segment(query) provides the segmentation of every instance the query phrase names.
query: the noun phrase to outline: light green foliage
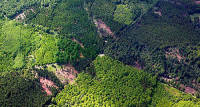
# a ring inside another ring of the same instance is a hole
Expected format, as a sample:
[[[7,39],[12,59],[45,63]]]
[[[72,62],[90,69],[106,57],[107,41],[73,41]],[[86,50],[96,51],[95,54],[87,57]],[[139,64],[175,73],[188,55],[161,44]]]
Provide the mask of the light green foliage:
[[[24,60],[24,55],[22,53],[18,53],[14,60],[14,63],[13,68],[22,68],[25,64],[24,62],[25,58]]]
[[[155,89],[154,92],[155,92],[152,97],[152,104],[151,102],[150,106],[155,107],[199,107],[200,99],[198,99],[194,97],[191,95],[186,94],[174,88],[164,84],[159,83],[154,89]]]
[[[62,66],[61,66],[56,63],[57,64],[51,64],[47,66],[47,70],[51,72],[56,72],[56,70],[61,70],[62,68]]]
[[[117,22],[122,23],[128,25],[132,23],[133,19],[133,12],[132,14],[130,7],[129,9],[128,5],[117,5],[117,9],[115,10],[114,17],[114,21],[119,21]]]
[[[114,60],[106,56],[101,57],[97,57],[94,61],[92,65],[89,69],[88,73],[80,73],[77,79],[75,84],[71,85],[66,85],[62,92],[59,93],[56,97],[52,99],[54,106],[70,106],[74,107],[79,106],[98,106],[96,107],[108,106],[121,107],[121,106],[125,107],[130,106],[138,106],[161,107],[179,107],[189,106],[198,107],[200,100],[196,98],[191,95],[186,94],[174,88],[156,81],[154,77],[149,74],[142,71],[129,66],[127,66],[118,61]]]
[[[3,25],[1,30],[2,32],[2,36],[3,42],[2,49],[7,52],[11,52],[13,53],[17,51],[19,51],[20,45],[25,44],[25,45],[29,45],[30,44],[28,39],[32,39],[31,38],[30,36],[32,32],[31,30],[26,28],[27,27],[23,27],[20,23],[16,23],[15,21],[6,21],[4,25]]]
[[[46,96],[43,92],[39,82],[35,75],[37,75],[33,72],[37,72],[40,77],[45,77],[55,82],[58,87],[63,87],[59,81],[53,73],[37,70],[33,70],[32,66],[37,65],[41,65],[49,63],[57,62],[57,52],[59,51],[57,45],[58,39],[57,35],[52,32],[49,34],[45,32],[45,28],[38,26],[35,27],[27,25],[24,25],[15,21],[3,20],[0,25],[0,82],[0,107],[9,107],[11,106],[18,107],[22,106],[27,107],[40,107],[45,104],[46,101],[49,100],[50,96]],[[56,93],[55,89],[52,88],[52,94]],[[73,41],[68,40],[71,42]]]
[[[0,56],[2,60],[0,60],[0,67],[1,67],[0,71],[8,71],[12,69],[21,69],[28,66],[31,67],[34,65],[41,65],[59,62],[60,56],[64,57],[69,57],[69,58],[65,60],[65,63],[73,62],[79,59],[81,49],[80,45],[76,43],[69,39],[64,39],[64,40],[57,38],[59,37],[55,33],[51,32],[51,34],[46,33],[46,28],[40,27],[42,26],[37,26],[34,28],[31,26],[26,26],[22,24],[18,23],[14,21],[4,21],[6,22],[2,24],[0,31],[1,31],[0,37],[1,41],[0,48]],[[63,52],[66,52],[63,54],[59,54]],[[61,48],[62,45],[62,50]]]
[[[81,73],[78,77],[76,82],[78,82],[76,84],[72,85],[66,85],[64,90],[56,96],[56,97],[52,100],[56,102],[58,106],[65,106],[63,105],[72,106],[143,106],[151,101],[152,88],[156,83],[156,82],[155,78],[148,74],[142,71],[136,69],[129,66],[126,66],[120,62],[112,59],[106,56],[104,57],[97,57],[95,61],[93,62],[94,66],[94,67],[91,68],[95,70],[93,71],[88,71],[95,75],[94,77],[89,74]]]
[[[178,6],[179,0],[173,3],[160,0],[156,5],[156,9],[151,7],[159,0],[0,0],[0,18],[7,17],[12,19],[23,11],[27,17],[23,21],[29,25],[24,25],[15,21],[4,20],[0,20],[0,106],[5,107],[13,106],[20,107],[38,107],[45,106],[44,104],[51,96],[44,96],[36,74],[40,77],[44,77],[53,81],[60,88],[63,86],[55,75],[56,70],[62,70],[61,64],[71,64],[79,68],[84,68],[89,65],[90,61],[96,58],[84,72],[80,73],[74,84],[68,85],[55,97],[52,100],[53,106],[58,106],[91,107],[95,106],[100,107],[147,107],[199,107],[200,100],[190,95],[185,94],[174,88],[160,83],[156,80],[156,76],[152,76],[151,73],[155,75],[169,77],[186,86],[193,86],[198,89],[194,84],[200,83],[200,59],[199,31],[195,31],[190,19],[197,21],[195,17],[199,17],[199,13],[195,13],[190,16],[188,15],[198,10],[191,8],[189,11],[191,0],[182,0]],[[115,38],[99,37],[92,19],[100,19],[111,29],[114,34]],[[174,56],[182,57],[179,62],[177,58],[171,59],[167,57],[167,52],[171,49],[177,50]],[[122,63],[107,56],[99,57],[95,57],[101,52],[123,62]],[[140,70],[124,64],[133,65],[144,70]],[[41,69],[34,68],[35,65],[42,66]],[[57,92],[52,87],[53,95]],[[161,13],[159,15],[154,12],[156,11]],[[104,46],[103,40],[106,41]],[[82,53],[83,57],[79,58]]]
[[[37,7],[37,6],[33,8],[35,11],[32,15],[28,15],[26,19],[27,24],[28,23],[32,23],[42,25],[54,30],[58,32],[59,36],[61,39],[58,48],[62,50],[63,47],[67,47],[68,45],[70,46],[64,50],[66,51],[63,52],[59,51],[59,57],[58,62],[64,63],[69,61],[77,63],[73,64],[74,66],[78,66],[78,68],[82,68],[86,66],[95,58],[102,47],[102,42],[97,33],[96,30],[95,26],[89,16],[84,6],[85,2],[84,0],[64,0],[60,2],[54,7],[50,8],[43,8]],[[80,49],[80,46],[67,42],[68,40],[72,38],[79,42],[85,47],[82,49]],[[80,60],[76,60],[76,57],[78,57],[78,55],[81,51],[84,57]],[[71,54],[72,56],[69,55],[64,57],[62,55],[72,52],[76,52]],[[62,46],[63,45],[61,43],[62,43],[66,44]],[[63,38],[63,42],[61,41]],[[75,46],[74,48],[73,50],[73,46]]]
[[[200,107],[200,104],[199,106],[194,104],[194,102],[190,101],[179,101],[178,103],[173,106],[174,107]]]
[[[4,70],[6,71],[13,67],[14,68],[21,68],[24,64],[24,59],[25,55],[27,55],[30,50],[31,50],[29,46],[31,45],[31,41],[33,38],[31,35],[31,34],[33,31],[31,29],[20,24],[15,22],[16,21],[4,21],[6,22],[2,25],[0,39],[1,37],[2,43],[0,50],[2,53],[3,57],[1,61],[0,61],[2,64],[2,69],[0,70],[4,71]],[[4,67],[8,66],[7,67],[7,68]]]
[[[34,52],[35,59],[37,64],[42,64],[55,63],[57,58],[56,55],[58,51],[58,47],[57,44],[58,40],[55,35],[43,34],[37,34],[40,36],[40,40],[38,42],[36,38],[36,48]]]

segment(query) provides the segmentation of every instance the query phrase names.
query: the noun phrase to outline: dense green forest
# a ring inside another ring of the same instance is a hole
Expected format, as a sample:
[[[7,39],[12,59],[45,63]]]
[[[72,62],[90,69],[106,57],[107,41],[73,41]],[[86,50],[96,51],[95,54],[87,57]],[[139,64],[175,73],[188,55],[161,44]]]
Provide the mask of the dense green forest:
[[[28,23],[32,23],[38,25],[42,25],[54,30],[59,33],[59,37],[62,38],[67,38],[75,40],[80,44],[82,45],[83,49],[82,48],[82,53],[84,57],[79,62],[75,63],[74,62],[74,66],[77,66],[77,69],[82,69],[90,63],[96,56],[101,50],[103,44],[96,31],[96,29],[94,25],[89,18],[87,13],[84,8],[84,1],[82,0],[64,0],[59,3],[55,8],[49,7],[50,8],[45,8],[37,7],[33,8],[35,11],[35,13],[28,15],[27,16],[26,22]]]
[[[48,97],[44,97],[45,95],[46,94],[41,91],[41,86],[35,81],[37,80],[32,80],[27,78],[23,78],[23,76],[18,72],[8,72],[4,73],[1,73],[0,76],[0,95],[1,93],[0,101],[0,105],[3,107],[10,107],[12,106],[17,107],[22,106],[26,107],[28,106],[37,107],[41,106],[49,99]]]
[[[200,14],[200,2],[195,0],[28,0],[0,0],[0,107],[40,107],[45,106],[56,107],[69,106],[80,107],[95,106],[100,107],[104,106],[113,107],[132,107],[137,106],[146,107],[200,107]]]
[[[32,6],[38,5],[42,7],[54,6],[59,0],[28,0],[30,1],[26,0],[1,0],[0,7],[1,7],[0,10],[0,16],[2,17],[6,17],[13,18],[21,12],[28,8],[30,8]]]
[[[194,88],[199,89],[197,85],[192,84],[192,81],[195,81],[195,84],[199,84],[200,71],[199,60],[199,45],[200,41],[199,37],[200,33],[198,29],[196,30],[193,23],[191,22],[190,15],[189,11],[184,4],[180,5],[176,5],[172,3],[164,1],[161,1],[156,4],[154,8],[142,17],[142,19],[132,26],[127,27],[123,30],[118,33],[118,40],[113,39],[109,39],[106,48],[104,49],[104,53],[127,64],[135,66],[139,63],[140,67],[146,71],[150,72],[154,75],[156,75],[176,81],[175,78],[178,78],[178,86],[182,83],[186,85]],[[161,12],[161,16],[158,14],[155,12]]]
[[[88,10],[92,17],[96,19],[100,19],[104,21],[109,27],[110,25],[111,30],[115,32],[119,31],[121,29],[126,26],[136,22],[136,21],[140,19],[142,15],[146,13],[157,1],[158,0],[90,0],[92,1],[88,1]]]
[[[92,64],[91,68],[83,73],[79,74],[77,79],[76,84],[70,85],[66,85],[63,91],[61,92],[54,98],[52,100],[54,104],[51,106],[85,106],[83,107],[90,106],[100,106],[98,107],[107,106],[111,107],[121,106],[125,107],[142,106],[150,106],[154,107],[157,106],[168,107],[175,106],[173,107],[185,106],[192,107],[200,105],[200,100],[195,98],[190,95],[186,95],[179,91],[173,88],[156,81],[156,77],[152,76],[146,72],[137,69],[130,66],[125,65],[118,61],[114,60],[109,57],[105,56],[103,57],[97,57]]]

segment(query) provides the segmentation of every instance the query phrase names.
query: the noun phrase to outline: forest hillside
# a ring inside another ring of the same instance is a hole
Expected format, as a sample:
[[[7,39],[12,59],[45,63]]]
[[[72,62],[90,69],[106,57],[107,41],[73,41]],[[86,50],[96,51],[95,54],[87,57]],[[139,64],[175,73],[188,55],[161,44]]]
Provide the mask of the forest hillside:
[[[88,107],[92,106],[103,107],[133,107],[137,106],[142,107],[200,107],[200,0],[0,0],[0,107],[61,107],[65,106],[74,107]]]

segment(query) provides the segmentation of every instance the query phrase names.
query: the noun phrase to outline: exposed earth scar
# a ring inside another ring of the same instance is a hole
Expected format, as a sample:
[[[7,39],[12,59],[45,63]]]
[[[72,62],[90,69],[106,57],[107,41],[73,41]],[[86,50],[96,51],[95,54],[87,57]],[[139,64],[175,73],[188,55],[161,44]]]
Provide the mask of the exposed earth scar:
[[[107,26],[101,19],[97,19],[97,20],[93,18],[94,23],[98,29],[98,32],[102,35],[100,36],[104,36],[100,31],[100,30],[104,30],[106,33],[114,38],[115,38],[115,36],[113,32],[111,31],[110,27]]]
[[[65,84],[70,83],[68,84],[73,84],[78,73],[78,71],[76,71],[74,67],[70,65],[67,65],[62,68],[64,69],[60,69],[55,72],[55,74],[57,77],[61,82],[61,83]]]
[[[43,91],[45,91],[47,95],[52,95],[52,93],[50,89],[52,87],[56,88],[57,90],[58,88],[59,87],[55,85],[54,82],[43,77],[41,77],[39,78],[40,82],[40,83],[43,89]]]

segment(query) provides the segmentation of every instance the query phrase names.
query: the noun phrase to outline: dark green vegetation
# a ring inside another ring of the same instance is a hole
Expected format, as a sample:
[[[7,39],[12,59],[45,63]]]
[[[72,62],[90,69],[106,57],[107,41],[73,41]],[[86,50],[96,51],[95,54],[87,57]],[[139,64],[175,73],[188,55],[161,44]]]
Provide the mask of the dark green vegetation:
[[[3,107],[22,107],[20,106],[27,107],[40,107],[50,100],[51,97],[56,95],[57,92],[58,94],[59,89],[61,89],[64,87],[53,73],[46,70],[40,70],[32,71],[34,70],[23,69],[25,70],[17,71],[12,71],[0,73],[0,95],[1,93],[0,100],[0,106]],[[51,96],[46,93],[43,89],[40,82],[40,79],[36,77],[35,73],[37,73],[37,76],[46,78],[53,81],[58,88],[58,89],[51,87],[52,96],[51,94]]]
[[[84,0],[63,0],[54,8],[48,7],[50,8],[37,8],[39,7],[34,8],[35,12],[36,13],[27,16],[27,23],[31,23],[38,24],[49,27],[50,28],[58,32],[60,38],[65,39],[65,38],[74,39],[80,43],[84,48],[82,49],[82,53],[85,58],[82,59],[82,61],[78,62],[77,65],[83,65],[78,67],[78,68],[82,68],[86,66],[87,64],[85,63],[89,63],[88,60],[90,61],[95,58],[97,54],[101,51],[99,47],[102,47],[102,43],[96,31],[96,29],[94,25],[89,18],[87,13],[84,8]]]
[[[26,78],[25,78],[17,72],[9,72],[5,73],[1,73],[0,76],[0,106],[3,107],[21,107],[21,106],[25,107],[29,106],[36,107],[42,106],[48,99],[48,97],[44,97],[45,95],[46,94],[41,91],[41,86],[35,81],[37,80],[33,80]]]
[[[193,106],[197,106],[200,103],[199,100],[189,95],[186,95],[179,91],[175,89],[165,85],[156,82],[156,78],[145,72],[137,69],[130,66],[127,66],[118,61],[112,59],[109,57],[106,56],[102,57],[98,57],[94,60],[93,65],[87,73],[80,73],[77,79],[76,84],[72,85],[66,85],[63,91],[58,94],[54,99],[53,97],[53,102],[55,102],[57,106],[64,106],[62,105],[71,106],[114,106],[112,107],[119,106],[127,107],[140,106],[146,106],[148,105],[153,107],[158,106],[162,106],[171,107],[172,105],[176,107],[182,106],[182,102],[187,105]]]
[[[25,9],[32,7],[30,6],[40,5],[42,7],[54,6],[58,0],[1,0],[0,3],[0,17],[6,17],[13,18],[20,13]]]
[[[125,26],[135,22],[135,21],[140,19],[142,15],[146,13],[157,1],[158,0],[90,0],[92,1],[87,0],[88,4],[87,8],[92,18],[99,19],[103,20],[114,32],[120,31],[119,30]]]
[[[200,10],[199,5],[196,5],[194,1],[190,0],[170,0],[166,1],[150,0],[30,0],[1,0],[0,3],[0,98],[0,106],[4,107],[15,106],[28,106],[39,107],[47,105],[56,106],[132,106],[148,106],[153,107],[157,106],[176,107],[184,106],[191,107],[200,105],[199,97],[200,77],[200,16],[199,18]],[[185,93],[180,91],[193,94],[193,96]],[[64,88],[63,84],[68,83]]]
[[[76,43],[69,39],[59,39],[57,34],[51,30],[47,32],[48,28],[45,28],[41,26],[36,26],[24,25],[15,21],[1,20],[0,39],[1,37],[0,44],[0,59],[1,57],[0,64],[0,91],[1,95],[0,102],[0,106],[6,107],[11,106],[32,106],[36,107],[44,105],[46,101],[50,100],[51,97],[44,95],[47,93],[42,92],[42,90],[39,79],[40,77],[44,77],[48,79],[53,81],[56,85],[62,88],[62,85],[53,72],[48,72],[47,69],[39,70],[34,67],[37,66],[54,63],[58,62],[59,63],[72,63],[79,59],[80,59],[81,47],[80,45]],[[52,88],[54,95],[57,91],[56,89]],[[35,76],[38,75],[39,77]]]
[[[164,77],[175,80],[176,77],[178,82],[194,88],[199,89],[197,85],[200,75],[199,54],[200,32],[194,29],[194,24],[190,20],[190,7],[186,8],[186,4],[183,3],[179,5],[174,4],[169,2],[159,1],[153,9],[143,16],[141,20],[134,25],[129,26],[118,32],[117,35],[119,39],[108,39],[107,47],[104,51],[106,54],[127,64],[132,65],[138,66],[138,62],[141,68],[150,73],[150,71],[153,75],[157,75],[160,77]],[[195,85],[190,82],[195,81]]]

